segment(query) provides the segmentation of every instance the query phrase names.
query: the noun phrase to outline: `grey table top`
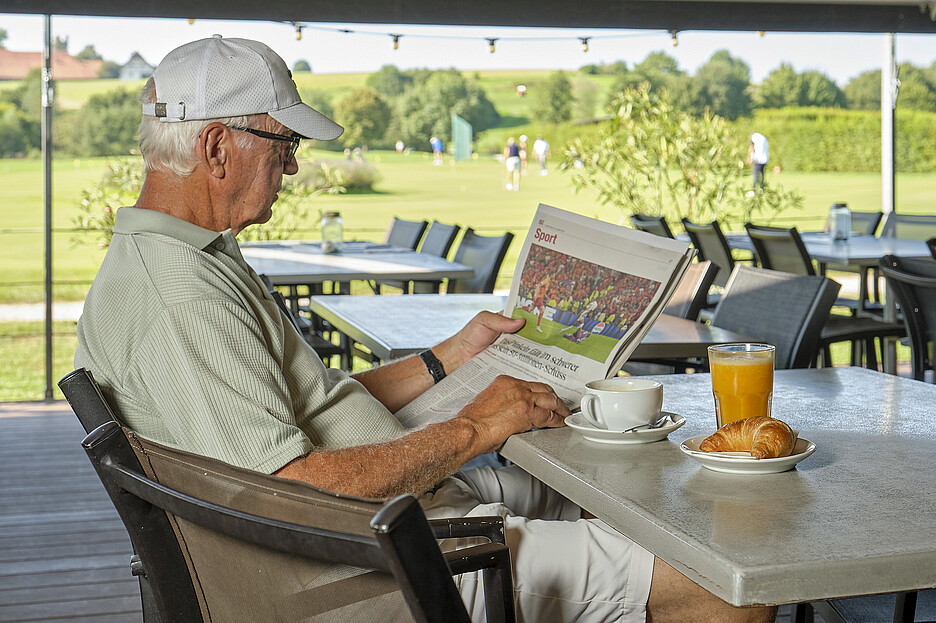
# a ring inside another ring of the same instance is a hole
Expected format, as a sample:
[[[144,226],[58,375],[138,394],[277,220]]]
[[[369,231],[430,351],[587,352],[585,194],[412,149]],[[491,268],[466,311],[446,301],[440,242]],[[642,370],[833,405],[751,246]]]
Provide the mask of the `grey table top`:
[[[319,242],[285,242],[245,243],[241,245],[242,254],[249,265],[259,274],[266,274],[275,285],[305,285],[333,281],[371,280],[440,281],[446,278],[455,279],[472,277],[474,272],[471,267],[448,261],[443,258],[406,249],[368,242],[346,242],[343,251],[337,254],[322,254]]]
[[[587,441],[571,428],[532,431],[509,438],[501,453],[720,597],[734,605],[775,604],[936,587],[936,427],[933,422],[936,386],[859,368],[778,371],[775,378],[774,413],[817,445],[817,451],[786,473],[748,476],[712,472],[682,453],[677,445],[685,439],[714,432],[714,409],[709,374],[657,376],[664,384],[664,409],[683,415],[688,422],[663,441],[642,445],[610,446]]]
[[[457,332],[480,310],[497,311],[503,309],[506,297],[490,294],[417,294],[401,296],[379,296],[327,295],[311,297],[309,306],[311,311],[326,320],[350,338],[366,346],[381,360],[388,360],[415,353],[435,345]],[[633,354],[633,358],[676,358],[705,356],[707,346],[716,343],[748,341],[746,337],[733,332],[662,314]]]
[[[802,232],[801,236],[809,254],[813,259],[821,264],[836,264],[848,266],[872,266],[877,265],[878,260],[885,255],[894,255],[902,257],[931,257],[925,241],[899,238],[876,237],[865,235],[854,235],[846,241],[838,242],[833,241],[827,232]],[[725,234],[730,247],[753,252],[755,247],[746,233]]]

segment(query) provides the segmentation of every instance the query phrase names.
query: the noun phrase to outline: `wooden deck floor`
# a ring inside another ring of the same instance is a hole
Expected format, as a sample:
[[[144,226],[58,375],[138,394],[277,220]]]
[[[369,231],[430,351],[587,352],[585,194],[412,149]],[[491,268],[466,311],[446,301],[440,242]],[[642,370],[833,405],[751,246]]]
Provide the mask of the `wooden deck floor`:
[[[117,514],[80,446],[84,431],[65,402],[51,403],[0,403],[0,493],[0,622],[87,623],[138,623],[142,621],[138,582],[130,573],[129,560],[132,550],[129,539]],[[790,622],[789,608],[782,607],[778,623]]]
[[[129,568],[131,545],[121,522],[80,445],[84,432],[66,403],[0,403],[0,492],[0,622],[39,621],[50,623],[109,623],[142,621],[139,587]]]

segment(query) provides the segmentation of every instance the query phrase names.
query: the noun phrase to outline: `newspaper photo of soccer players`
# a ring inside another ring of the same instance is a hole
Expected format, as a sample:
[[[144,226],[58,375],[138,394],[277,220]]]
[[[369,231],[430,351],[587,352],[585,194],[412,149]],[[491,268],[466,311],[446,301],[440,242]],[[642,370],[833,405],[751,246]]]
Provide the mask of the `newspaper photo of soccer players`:
[[[519,334],[540,344],[548,344],[597,361],[605,361],[614,347],[649,304],[660,285],[658,281],[610,269],[533,243],[522,273],[518,292],[519,304],[513,309],[512,317],[527,319]]]

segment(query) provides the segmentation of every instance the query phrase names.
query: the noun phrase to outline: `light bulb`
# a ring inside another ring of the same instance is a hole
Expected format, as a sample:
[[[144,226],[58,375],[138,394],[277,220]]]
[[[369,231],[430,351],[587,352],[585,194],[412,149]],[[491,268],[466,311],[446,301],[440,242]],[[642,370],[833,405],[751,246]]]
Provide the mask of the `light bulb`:
[[[588,42],[590,38],[591,37],[579,37],[580,42],[581,40],[582,45],[582,49],[583,53],[588,52],[589,48]]]
[[[764,37],[765,35],[765,31],[761,30],[759,31],[757,31],[758,36],[760,37]]]
[[[672,46],[674,47],[678,46],[678,31],[676,30],[670,30],[669,33],[671,35],[672,39]]]
[[[394,34],[393,34],[389,36],[393,37],[392,38],[392,48],[396,51],[399,47],[399,40],[402,35]]]
[[[295,36],[297,41],[301,41],[302,37],[302,27],[297,25],[296,28],[295,32]]]
[[[192,25],[195,23],[196,19],[194,18],[188,18],[187,20],[190,25]]]
[[[491,54],[495,53],[495,43],[497,40],[497,38],[486,38],[489,44],[489,51]]]

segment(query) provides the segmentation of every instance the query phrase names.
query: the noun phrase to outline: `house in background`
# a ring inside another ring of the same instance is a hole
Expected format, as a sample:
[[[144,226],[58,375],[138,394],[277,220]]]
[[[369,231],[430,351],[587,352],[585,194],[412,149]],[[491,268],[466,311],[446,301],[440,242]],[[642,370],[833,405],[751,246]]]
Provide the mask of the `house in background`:
[[[147,62],[138,52],[134,52],[128,62],[121,67],[119,77],[122,80],[136,80],[148,78],[153,74],[155,68]]]
[[[72,57],[65,50],[55,50],[52,54],[52,73],[55,80],[63,80],[97,79],[103,60],[83,60]],[[0,80],[23,80],[31,69],[43,67],[43,57],[41,52],[18,52],[0,48]]]

